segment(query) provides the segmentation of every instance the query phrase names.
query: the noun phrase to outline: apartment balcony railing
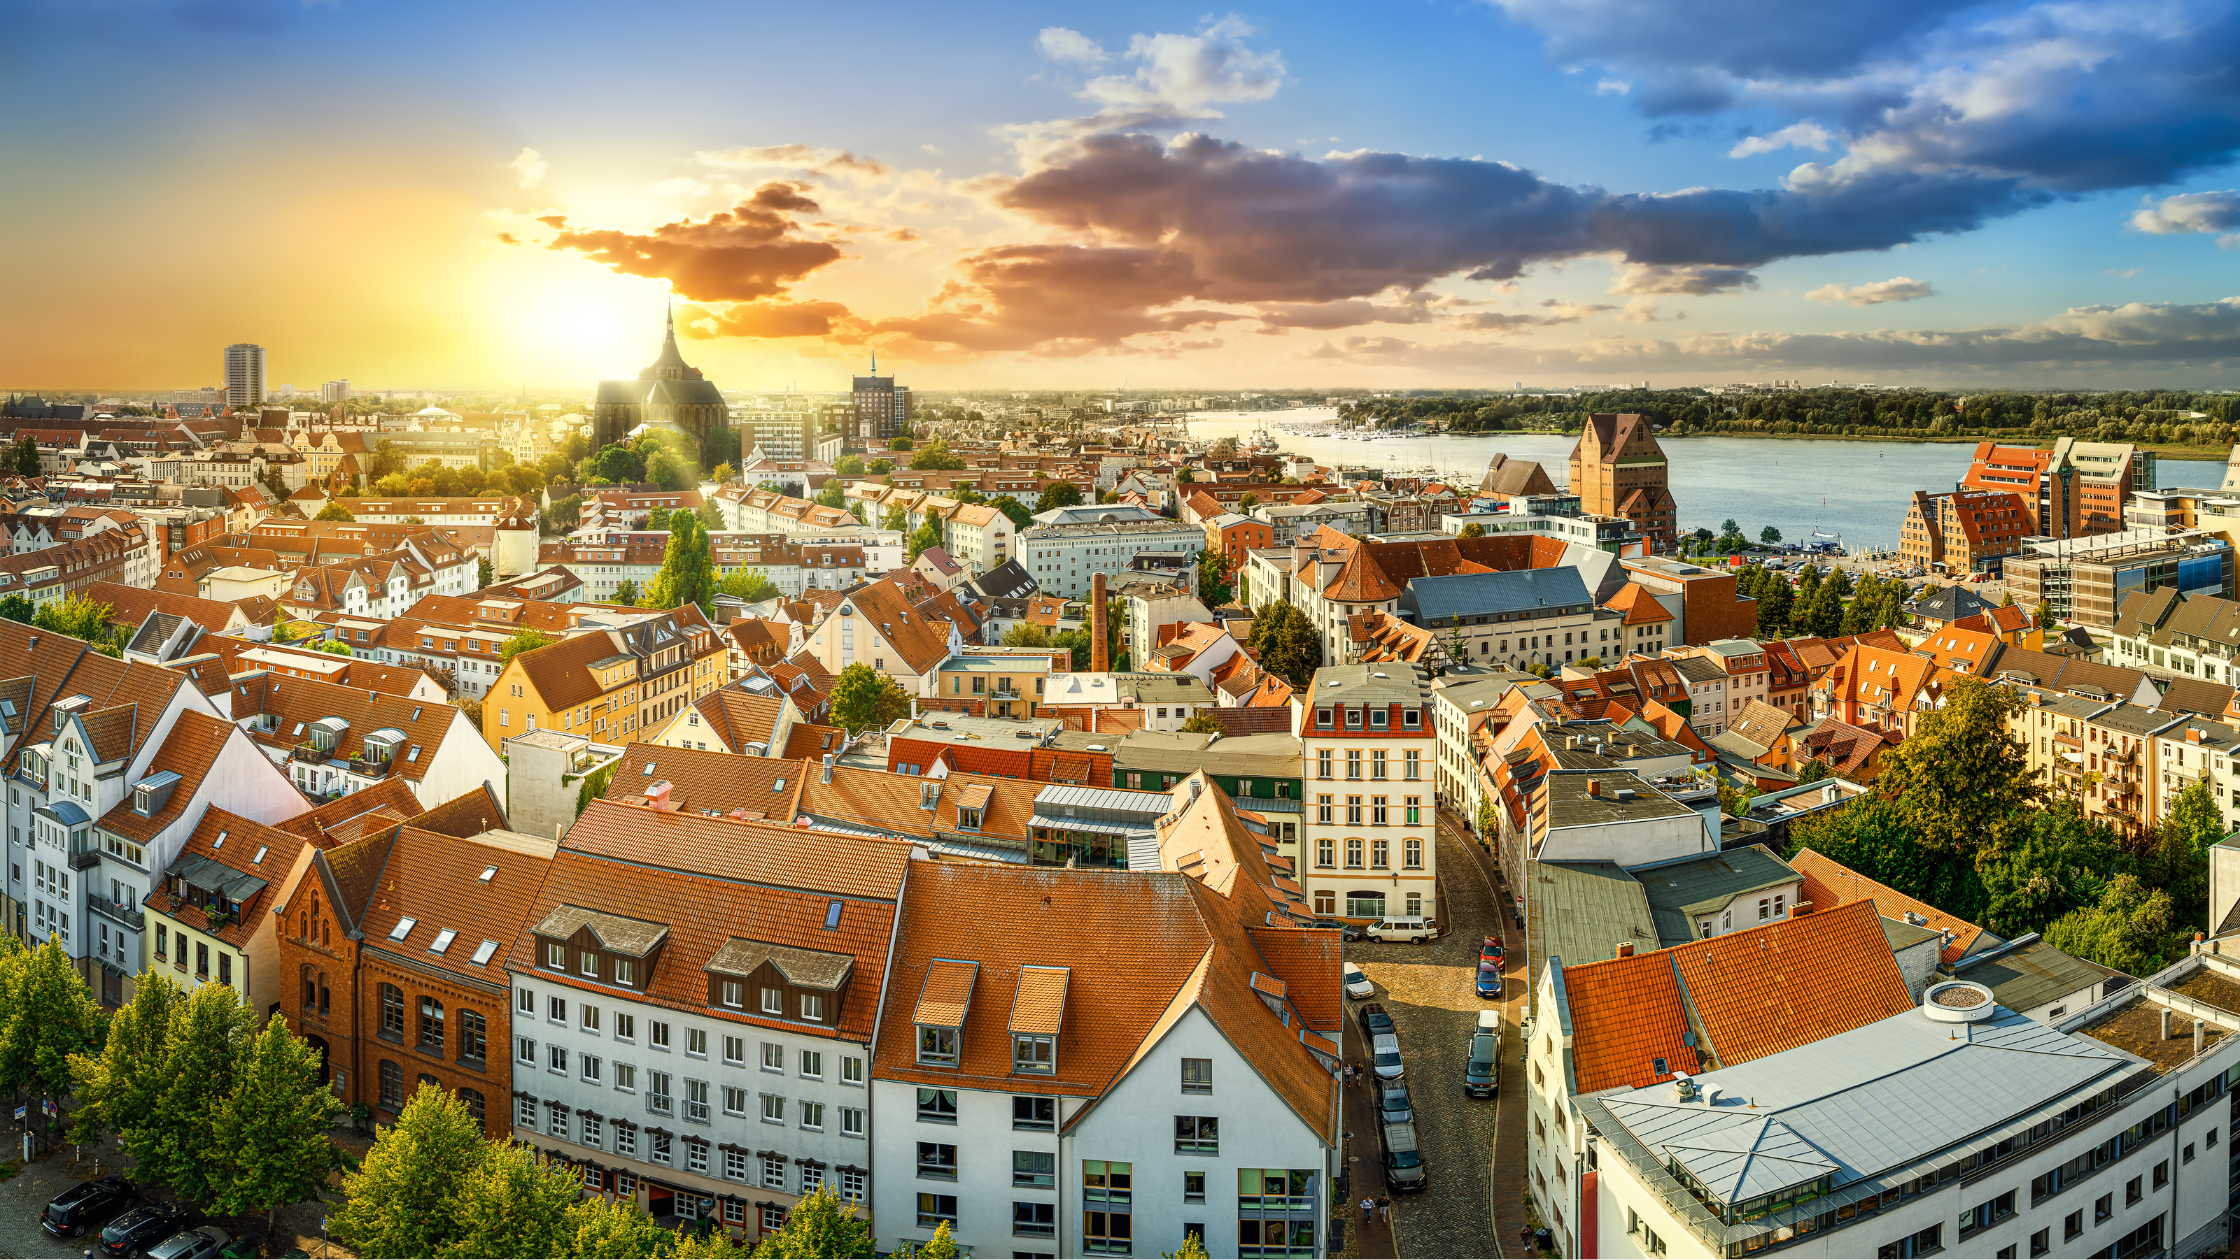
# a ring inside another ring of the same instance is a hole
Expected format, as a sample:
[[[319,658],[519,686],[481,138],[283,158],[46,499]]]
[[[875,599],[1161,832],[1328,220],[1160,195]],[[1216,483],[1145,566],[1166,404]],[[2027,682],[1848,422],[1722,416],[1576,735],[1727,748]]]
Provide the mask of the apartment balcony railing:
[[[334,758],[333,751],[308,742],[297,744],[294,750],[294,760],[308,764],[322,764]]]
[[[140,908],[115,901],[105,895],[88,892],[88,902],[91,909],[116,922],[136,930],[142,929],[144,925],[144,913]]]
[[[2083,747],[2082,739],[2074,735],[2056,734],[2053,738],[2053,743],[2058,746],[2081,751]]]

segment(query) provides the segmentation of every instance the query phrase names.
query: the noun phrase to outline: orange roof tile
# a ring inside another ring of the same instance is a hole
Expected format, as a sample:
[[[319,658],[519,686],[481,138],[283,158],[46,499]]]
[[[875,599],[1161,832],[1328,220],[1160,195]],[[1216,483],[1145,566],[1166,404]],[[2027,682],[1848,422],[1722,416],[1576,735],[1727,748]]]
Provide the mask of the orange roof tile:
[[[962,1027],[970,1008],[972,992],[979,968],[977,963],[947,959],[933,959],[927,965],[912,1019],[915,1024],[945,1027]],[[1026,984],[1023,967],[1020,983],[1022,987]]]
[[[1928,928],[1950,935],[1942,951],[1942,960],[1949,965],[1966,956],[1987,933],[1985,929],[1880,883],[1808,848],[1800,850],[1789,863],[1803,878],[1800,901],[1813,907],[1813,918],[1835,908],[1862,902],[1873,904],[1882,917],[1901,920],[1908,911],[1923,918]]]
[[[1061,1030],[1070,973],[1065,967],[1021,966],[1010,1019],[1010,1030],[1015,1033],[1057,1035]]]

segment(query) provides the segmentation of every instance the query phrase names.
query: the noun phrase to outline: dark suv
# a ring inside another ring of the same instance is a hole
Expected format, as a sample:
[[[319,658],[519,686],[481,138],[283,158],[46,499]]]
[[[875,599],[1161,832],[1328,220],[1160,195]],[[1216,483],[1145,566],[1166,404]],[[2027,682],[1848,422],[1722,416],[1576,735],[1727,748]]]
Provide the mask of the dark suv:
[[[152,1203],[138,1206],[113,1220],[101,1233],[97,1250],[103,1256],[117,1258],[139,1256],[158,1243],[181,1231],[187,1224],[186,1214],[179,1207],[168,1204]]]
[[[1369,1002],[1357,1009],[1357,1018],[1365,1038],[1372,1039],[1377,1036],[1396,1032],[1393,1021],[1384,1006],[1377,1002]]]
[[[1489,1032],[1471,1035],[1468,1045],[1463,1076],[1463,1092],[1470,1097],[1494,1097],[1498,1088],[1498,1068],[1499,1038]]]
[[[42,1227],[51,1235],[62,1238],[75,1238],[122,1212],[136,1201],[136,1194],[122,1177],[110,1176],[79,1184],[64,1192],[48,1204],[41,1218]]]
[[[1385,1124],[1380,1127],[1383,1165],[1387,1187],[1392,1193],[1408,1193],[1424,1190],[1427,1184],[1427,1171],[1412,1124]]]

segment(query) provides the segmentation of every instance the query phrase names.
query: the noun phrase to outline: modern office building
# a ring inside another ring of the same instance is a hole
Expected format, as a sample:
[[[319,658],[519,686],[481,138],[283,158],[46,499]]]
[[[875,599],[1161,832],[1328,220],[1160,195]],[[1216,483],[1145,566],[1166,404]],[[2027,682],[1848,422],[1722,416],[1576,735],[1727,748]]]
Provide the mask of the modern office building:
[[[264,346],[248,343],[236,343],[226,347],[224,354],[224,375],[227,406],[235,407],[254,407],[264,402],[266,391],[266,363]]]
[[[882,377],[877,375],[874,355],[871,375],[852,377],[850,413],[850,434],[854,441],[869,449],[885,448],[895,437],[908,435],[911,412],[911,397],[909,388],[898,386],[892,376]]]

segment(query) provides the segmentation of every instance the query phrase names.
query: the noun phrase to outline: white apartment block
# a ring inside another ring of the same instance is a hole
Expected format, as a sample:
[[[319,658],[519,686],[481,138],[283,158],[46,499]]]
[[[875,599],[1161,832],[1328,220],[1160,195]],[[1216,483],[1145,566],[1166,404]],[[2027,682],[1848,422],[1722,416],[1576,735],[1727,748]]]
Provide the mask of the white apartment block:
[[[1110,523],[1036,526],[1019,534],[1018,549],[1021,561],[1044,593],[1077,599],[1089,592],[1094,574],[1127,571],[1135,556],[1147,554],[1176,554],[1192,558],[1206,546],[1203,528],[1170,521],[1122,521]]]
[[[1438,752],[1429,682],[1411,666],[1389,663],[1323,667],[1317,671],[1305,697],[1299,731],[1303,747],[1302,840],[1296,866],[1316,916],[1368,920],[1391,916],[1433,916],[1436,906],[1436,842],[1435,777]]]

